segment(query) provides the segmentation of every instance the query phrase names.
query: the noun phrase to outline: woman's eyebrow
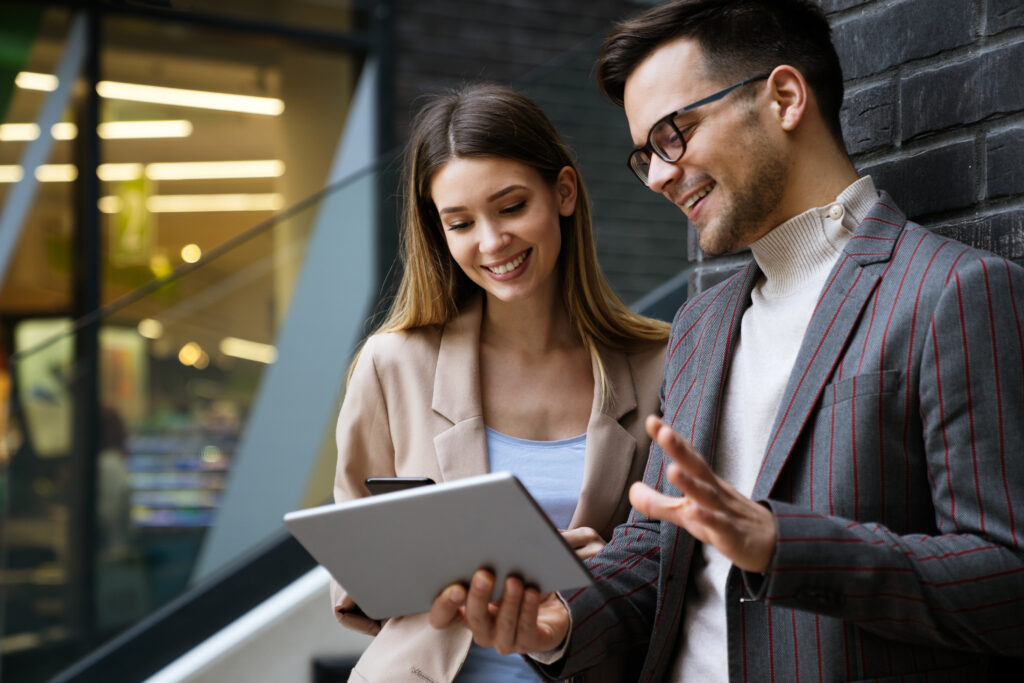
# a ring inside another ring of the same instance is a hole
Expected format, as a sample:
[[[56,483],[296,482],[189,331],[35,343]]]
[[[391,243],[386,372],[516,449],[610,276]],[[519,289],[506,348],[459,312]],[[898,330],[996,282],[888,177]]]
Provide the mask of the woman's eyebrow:
[[[502,189],[487,197],[486,201],[490,202],[500,198],[518,189],[527,189],[525,186],[513,184]],[[439,214],[455,213],[468,210],[463,206],[455,206],[453,207],[446,207],[439,210]]]

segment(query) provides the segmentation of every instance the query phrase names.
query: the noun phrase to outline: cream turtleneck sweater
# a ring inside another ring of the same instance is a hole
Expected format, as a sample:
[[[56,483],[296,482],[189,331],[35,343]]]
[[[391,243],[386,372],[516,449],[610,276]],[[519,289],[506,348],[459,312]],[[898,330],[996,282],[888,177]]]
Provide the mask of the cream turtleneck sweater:
[[[871,177],[862,177],[847,188],[831,204],[809,210],[782,223],[749,247],[762,274],[752,291],[751,303],[744,313],[725,388],[715,452],[710,454],[713,470],[748,497],[752,493],[774,419],[806,329],[825,281],[843,248],[878,197]],[[724,592],[731,563],[712,546],[700,545],[688,585],[681,638],[670,681],[728,682],[728,664],[725,647],[727,631]]]

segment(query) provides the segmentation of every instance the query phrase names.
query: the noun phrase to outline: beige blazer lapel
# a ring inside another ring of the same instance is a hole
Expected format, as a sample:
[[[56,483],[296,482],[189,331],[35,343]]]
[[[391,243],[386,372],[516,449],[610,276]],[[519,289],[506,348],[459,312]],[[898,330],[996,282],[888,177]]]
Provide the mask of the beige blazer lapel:
[[[444,327],[440,342],[433,386],[432,410],[453,424],[451,427],[436,434],[433,440],[438,463],[445,481],[486,473],[488,469],[485,432],[482,413],[479,364],[479,342],[483,308],[482,299],[478,297],[456,318]]]
[[[591,415],[588,423],[582,491],[569,527],[589,526],[600,532],[606,528],[618,508],[627,484],[637,440],[618,422],[624,415],[638,407],[634,379],[626,353],[601,348],[600,352],[611,386],[616,388],[607,406],[601,406],[600,375],[596,361],[592,362],[595,388]]]

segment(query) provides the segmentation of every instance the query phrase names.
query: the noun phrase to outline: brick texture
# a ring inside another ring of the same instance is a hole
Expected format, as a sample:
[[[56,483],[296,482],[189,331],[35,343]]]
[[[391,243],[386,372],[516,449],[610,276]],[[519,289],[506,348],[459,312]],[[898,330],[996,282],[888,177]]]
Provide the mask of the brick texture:
[[[843,66],[847,92],[841,117],[847,146],[859,171],[872,175],[878,187],[890,193],[911,218],[938,232],[1024,263],[1024,3],[1019,0],[819,0],[833,27],[834,38]],[[704,258],[690,278],[691,295],[719,279],[737,257]]]
[[[1019,0],[818,0],[830,18],[848,89],[842,117],[847,146],[858,169],[871,175],[913,218],[942,233],[1017,260],[1024,259],[1024,47],[1024,3]],[[696,247],[695,234],[675,208],[637,183],[625,169],[623,160],[630,146],[623,113],[599,95],[591,73],[600,41],[614,19],[634,13],[648,3],[629,0],[448,0],[428,3],[398,0],[396,11],[396,128],[402,137],[419,95],[468,80],[489,79],[516,85],[540,102],[575,151],[592,197],[600,260],[615,289],[629,303],[695,265],[688,277],[691,295],[726,276],[749,254],[707,259]]]

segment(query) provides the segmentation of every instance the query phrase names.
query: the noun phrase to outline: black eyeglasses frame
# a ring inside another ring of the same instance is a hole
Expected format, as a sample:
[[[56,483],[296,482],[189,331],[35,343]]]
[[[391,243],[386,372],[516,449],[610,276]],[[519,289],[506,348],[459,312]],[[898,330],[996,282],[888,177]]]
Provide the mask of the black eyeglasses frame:
[[[676,117],[699,107],[721,99],[736,89],[753,82],[768,79],[772,73],[766,73],[748,78],[683,107],[660,118],[650,128],[647,137],[646,144],[631,151],[627,159],[627,165],[630,170],[644,185],[649,186],[645,176],[634,163],[634,158],[643,153],[654,154],[667,163],[675,163],[685,154],[686,144],[684,137],[675,122]],[[653,146],[651,140],[654,131],[664,123],[667,123],[679,138],[681,145],[680,153],[674,159]]]

